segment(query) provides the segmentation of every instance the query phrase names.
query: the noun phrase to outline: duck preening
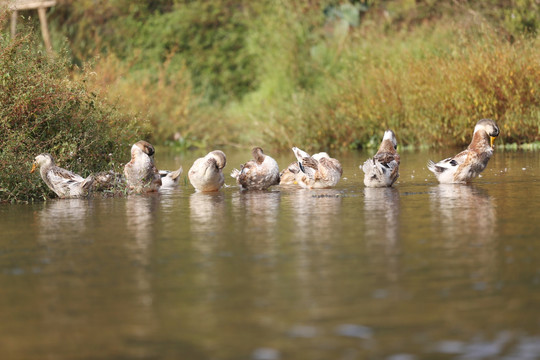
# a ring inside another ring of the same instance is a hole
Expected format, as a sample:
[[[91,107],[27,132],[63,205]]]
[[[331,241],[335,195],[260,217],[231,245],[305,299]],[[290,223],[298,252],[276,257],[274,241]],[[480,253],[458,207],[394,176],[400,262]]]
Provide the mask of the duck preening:
[[[467,149],[450,158],[445,159],[435,163],[429,159],[428,165],[428,169],[433,172],[440,183],[467,183],[480,174],[486,167],[493,153],[493,143],[495,139],[500,133],[499,126],[491,119],[483,119],[478,121],[474,129],[472,140]]]
[[[218,191],[224,184],[224,175],[222,171],[226,164],[226,156],[224,152],[220,150],[214,150],[203,157],[196,160],[188,173],[188,178],[195,189],[200,192],[211,192]]]
[[[397,140],[393,130],[386,130],[383,137],[381,144],[375,156],[367,160],[360,167],[365,174],[364,177],[364,185],[367,187],[389,187],[393,185],[399,176],[399,171],[400,157],[397,152]]]
[[[131,161],[126,164],[124,168],[124,173],[129,189],[137,193],[157,191],[162,185],[161,177],[154,163],[154,157],[155,149],[151,144],[142,140],[134,144],[131,149]]]
[[[264,154],[263,149],[259,147],[252,148],[252,154],[254,159],[247,162],[241,166],[240,170],[234,169],[231,173],[231,177],[235,178],[238,185],[242,186],[242,189],[257,190],[264,190],[273,185],[278,185],[280,182],[279,167],[276,161],[271,157]]]
[[[61,198],[74,198],[87,196],[91,190],[94,179],[92,176],[85,178],[68,170],[57,167],[51,154],[43,153],[35,157],[32,168],[30,172],[32,173],[39,167],[41,177],[50,189],[56,193]]]
[[[298,161],[298,165],[299,171],[296,175],[295,180],[302,188],[314,189],[329,188],[335,186],[339,181],[343,173],[342,167],[340,163],[337,159],[332,158],[325,152],[318,153],[312,156],[297,147],[293,147],[292,149]],[[289,169],[293,174],[296,168],[289,166]]]

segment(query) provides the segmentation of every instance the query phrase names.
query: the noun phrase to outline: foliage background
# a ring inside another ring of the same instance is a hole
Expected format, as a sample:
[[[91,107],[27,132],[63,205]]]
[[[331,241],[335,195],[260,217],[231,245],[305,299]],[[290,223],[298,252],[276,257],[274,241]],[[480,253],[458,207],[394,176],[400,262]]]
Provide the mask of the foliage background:
[[[385,127],[395,128],[401,144],[413,146],[461,146],[467,143],[474,123],[481,118],[490,117],[499,122],[503,130],[499,144],[539,142],[540,98],[540,58],[538,39],[540,6],[537,0],[489,0],[480,2],[460,0],[376,0],[352,1],[310,0],[288,1],[175,0],[133,1],[62,0],[50,13],[57,48],[67,39],[73,63],[82,65],[95,58],[95,91],[106,89],[128,111],[140,113],[153,124],[153,141],[170,143],[182,148],[261,144],[278,149],[300,144],[309,150],[361,148],[377,144]]]

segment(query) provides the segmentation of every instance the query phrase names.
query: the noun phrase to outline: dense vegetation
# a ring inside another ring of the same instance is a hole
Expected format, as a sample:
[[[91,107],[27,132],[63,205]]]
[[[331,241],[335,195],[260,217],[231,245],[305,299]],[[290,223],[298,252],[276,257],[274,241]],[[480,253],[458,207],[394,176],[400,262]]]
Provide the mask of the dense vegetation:
[[[114,168],[116,164],[129,160],[129,144],[144,134],[137,119],[121,113],[86,89],[84,78],[77,81],[70,80],[69,59],[62,53],[52,59],[34,43],[30,34],[21,34],[14,42],[2,32],[0,39],[0,135],[0,201],[27,201],[40,198],[47,198],[52,194],[38,174],[29,174],[34,157],[43,152],[51,153],[56,159],[58,164],[85,176],[92,172]]]
[[[413,1],[356,1],[346,2],[315,0],[292,1],[168,0],[118,0],[103,2],[65,0],[50,12],[58,48],[66,36],[73,61],[79,65],[96,56],[94,90],[107,89],[111,98],[118,98],[123,108],[142,113],[153,123],[153,142],[169,141],[180,146],[213,146],[224,144],[263,144],[281,148],[299,144],[309,149],[336,149],[366,147],[378,141],[385,127],[395,128],[401,144],[417,146],[462,145],[468,141],[472,126],[479,118],[492,117],[499,122],[503,131],[499,143],[526,143],[539,141],[540,97],[540,49],[538,35],[540,8],[536,0],[442,1],[425,0]]]

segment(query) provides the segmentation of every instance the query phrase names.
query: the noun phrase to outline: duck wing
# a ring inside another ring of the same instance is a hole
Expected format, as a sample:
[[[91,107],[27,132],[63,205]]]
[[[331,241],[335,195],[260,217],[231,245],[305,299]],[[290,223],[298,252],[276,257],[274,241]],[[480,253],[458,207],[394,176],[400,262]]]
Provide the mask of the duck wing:
[[[429,159],[428,165],[428,169],[434,173],[442,173],[448,170],[456,171],[459,166],[466,162],[468,155],[469,157],[469,150],[464,150],[453,157],[444,159],[436,163],[430,160]]]

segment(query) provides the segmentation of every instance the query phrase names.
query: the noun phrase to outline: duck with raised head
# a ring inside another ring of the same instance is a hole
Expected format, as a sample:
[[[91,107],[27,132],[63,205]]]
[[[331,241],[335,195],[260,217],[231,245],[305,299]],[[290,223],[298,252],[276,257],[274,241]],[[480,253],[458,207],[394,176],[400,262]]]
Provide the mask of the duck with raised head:
[[[304,151],[294,146],[292,149],[298,161],[298,166],[300,170],[296,175],[296,181],[301,187],[309,189],[315,189],[330,188],[337,185],[343,173],[342,166],[338,160],[330,157],[326,152],[321,152],[311,156]]]
[[[454,156],[435,163],[429,159],[428,165],[428,169],[433,172],[440,183],[467,183],[480,174],[486,167],[493,153],[493,143],[495,139],[500,133],[499,128],[494,120],[490,119],[483,119],[478,121],[474,129],[472,140],[467,149]]]
[[[366,187],[389,187],[393,185],[399,176],[400,155],[397,152],[397,140],[393,130],[386,130],[384,134],[383,139],[377,152],[373,157],[367,160],[360,167],[365,174],[364,177],[364,183]]]
[[[155,149],[151,144],[143,140],[140,140],[131,147],[131,161],[126,164],[124,168],[124,173],[128,187],[132,191],[138,193],[158,191],[162,184],[161,177],[154,163],[154,159]]]
[[[195,189],[200,192],[211,192],[218,191],[224,184],[224,175],[222,171],[226,164],[226,156],[224,152],[220,150],[213,150],[205,156],[196,160],[188,173],[188,178]]]
[[[68,170],[58,167],[55,163],[51,154],[43,153],[36,156],[31,170],[31,174],[39,167],[41,177],[50,189],[56,193],[61,198],[75,198],[87,196],[91,190],[94,179],[92,176],[85,178]]]
[[[242,165],[240,170],[234,169],[231,173],[231,177],[235,178],[238,185],[240,185],[242,189],[257,190],[264,190],[274,185],[280,184],[279,167],[276,161],[270,156],[264,154],[263,149],[259,147],[256,147],[252,149],[253,160],[251,160]]]

